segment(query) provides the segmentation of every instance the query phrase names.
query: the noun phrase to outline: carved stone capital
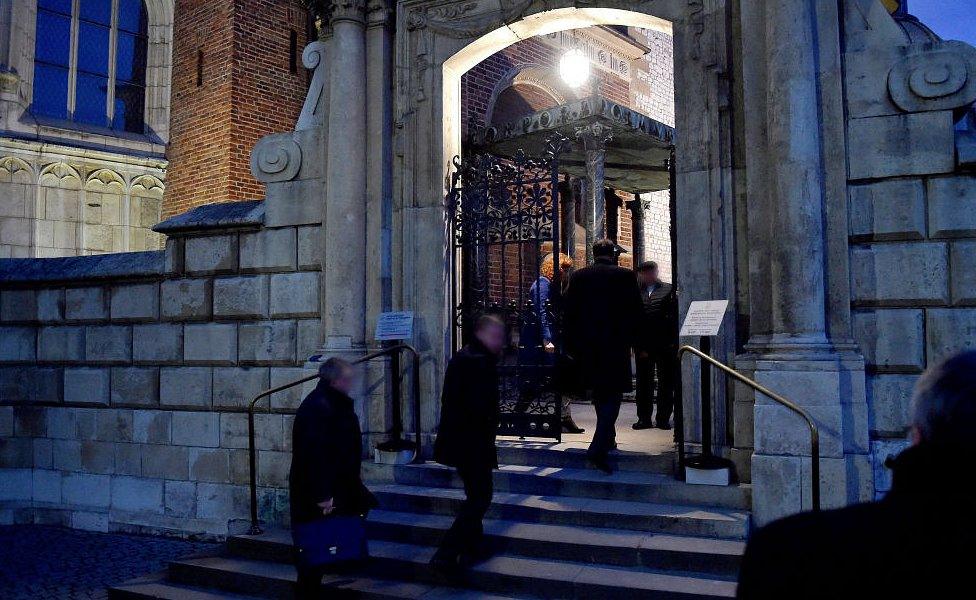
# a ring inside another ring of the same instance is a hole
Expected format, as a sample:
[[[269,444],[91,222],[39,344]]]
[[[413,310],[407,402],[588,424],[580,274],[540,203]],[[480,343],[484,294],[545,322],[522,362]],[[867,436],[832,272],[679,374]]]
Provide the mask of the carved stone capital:
[[[576,139],[583,143],[584,150],[589,151],[597,151],[606,149],[606,144],[613,140],[612,130],[609,126],[599,122],[594,122],[590,124],[576,128]]]
[[[292,180],[299,172],[302,161],[302,149],[289,133],[271,134],[259,140],[252,151],[251,160],[251,171],[255,178],[262,183],[268,183]]]
[[[334,24],[341,21],[350,21],[358,23],[365,24],[366,20],[366,8],[367,0],[332,0],[331,5],[331,13],[330,24]]]
[[[366,7],[366,16],[367,26],[372,27],[381,26],[390,24],[393,11],[392,5],[389,0],[368,0]]]

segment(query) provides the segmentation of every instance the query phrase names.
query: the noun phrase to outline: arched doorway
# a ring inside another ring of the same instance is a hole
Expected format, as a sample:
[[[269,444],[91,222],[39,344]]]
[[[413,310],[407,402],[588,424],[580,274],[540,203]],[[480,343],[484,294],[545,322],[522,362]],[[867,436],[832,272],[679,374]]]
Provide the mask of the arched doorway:
[[[395,199],[402,216],[402,252],[399,256],[403,305],[418,307],[417,334],[433,355],[423,374],[429,397],[437,398],[436,387],[451,351],[453,319],[448,234],[443,202],[448,190],[452,157],[461,154],[460,78],[468,70],[501,48],[533,36],[594,25],[630,25],[673,33],[675,40],[675,77],[676,129],[682,132],[677,141],[677,187],[679,196],[686,199],[675,215],[679,233],[678,253],[688,253],[687,277],[678,274],[685,298],[736,298],[736,277],[724,266],[735,263],[733,236],[735,180],[729,167],[732,163],[731,113],[720,101],[724,58],[704,47],[703,38],[725,31],[721,20],[707,22],[698,3],[658,2],[636,5],[608,1],[604,7],[575,8],[570,2],[547,3],[550,10],[541,10],[525,3],[439,5],[433,2],[417,4],[399,15],[403,25],[398,36],[398,51],[408,58],[398,72],[397,96],[398,148],[395,171],[399,176]],[[727,361],[736,350],[735,327],[729,327],[718,343],[718,354]],[[689,439],[695,439],[699,415],[687,413]],[[436,405],[426,407],[423,421],[433,427],[436,422]],[[725,400],[715,403],[718,422],[727,422]],[[718,428],[718,445],[727,443],[726,428]],[[685,380],[692,382],[697,372],[690,369]],[[444,265],[443,269],[431,269],[434,264]]]
[[[863,413],[863,364],[851,341],[849,264],[847,242],[846,148],[840,63],[839,7],[829,3],[746,3],[666,0],[631,3],[609,0],[599,3],[508,1],[497,2],[414,2],[398,13],[395,119],[396,123],[394,208],[398,216],[399,237],[394,249],[397,303],[417,309],[415,339],[429,353],[423,375],[427,398],[437,399],[439,382],[451,348],[450,239],[444,207],[452,159],[460,151],[459,80],[463,72],[499,48],[536,34],[597,24],[640,24],[644,27],[669,27],[674,34],[676,123],[677,254],[682,313],[691,300],[729,299],[729,315],[713,347],[713,355],[776,385],[804,380],[799,392],[815,404],[827,398],[823,413],[837,439],[864,428],[853,418]],[[801,488],[803,447],[777,433],[793,428],[788,416],[764,406],[713,376],[713,445],[732,456],[742,480],[752,479],[763,519],[810,505]],[[840,504],[863,498],[867,456],[858,444],[839,441],[830,451],[833,502]],[[687,439],[693,441],[699,430],[697,368],[686,363],[683,376]],[[436,425],[436,400],[424,408],[423,422],[430,432]],[[755,442],[765,450],[754,454],[754,432],[774,432]],[[857,414],[845,408],[853,388]]]

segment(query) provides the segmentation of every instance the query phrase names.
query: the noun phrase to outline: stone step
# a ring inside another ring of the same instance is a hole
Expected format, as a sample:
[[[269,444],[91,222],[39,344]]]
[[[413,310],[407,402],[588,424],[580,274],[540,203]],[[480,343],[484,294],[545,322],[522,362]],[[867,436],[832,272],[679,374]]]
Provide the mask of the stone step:
[[[291,564],[231,557],[215,556],[192,558],[171,562],[166,586],[171,589],[197,589],[201,586],[208,586],[214,600],[221,598],[292,598],[297,575]],[[418,600],[518,600],[514,595],[488,595],[475,591],[413,580],[397,581],[384,576],[376,577],[366,573],[351,573],[340,575],[327,575],[323,578],[324,596],[337,599],[350,598],[373,600],[413,599]],[[129,596],[133,598],[152,598],[155,596]],[[250,596],[236,595],[245,593]],[[178,595],[173,598],[185,598]]]
[[[494,473],[495,491],[528,494],[565,496],[598,499],[610,499],[667,504],[674,503],[686,505],[714,506],[745,510],[751,509],[751,487],[744,485],[722,486],[707,486],[687,484],[665,474],[627,471],[620,471],[607,475],[594,469],[585,469],[512,465],[502,465]],[[401,465],[393,468],[393,477],[396,483],[432,487],[463,487],[455,470],[436,463],[425,463],[418,465]]]
[[[226,598],[293,598],[296,576],[295,567],[289,564],[232,557],[212,556],[183,559],[170,564],[168,586],[172,588],[197,589],[201,586],[208,586],[213,594],[252,594],[248,596],[230,595]],[[327,598],[361,598],[369,600],[390,600],[403,598],[421,600],[444,600],[451,597],[460,600],[518,600],[515,596],[488,595],[455,587],[417,581],[397,581],[384,577],[375,577],[362,573],[340,575],[327,575],[321,580]],[[214,595],[215,600],[226,596]]]
[[[500,554],[571,561],[583,563],[647,568],[662,570],[701,573],[732,579],[736,576],[744,547],[741,541],[689,537],[589,527],[557,525],[488,519],[484,524],[487,545],[493,554]],[[394,512],[375,510],[369,515],[369,530],[371,539],[431,546],[437,546],[454,519],[450,516]],[[292,544],[290,532],[286,530],[272,530],[260,536],[235,536],[228,540],[229,553],[242,557],[287,562],[292,561]]]
[[[420,584],[445,585],[494,593],[516,594],[520,596],[535,598],[608,598],[623,594],[631,598],[698,600],[734,597],[735,582],[699,576],[666,574],[642,569],[586,565],[570,562],[517,557],[505,555],[493,557],[450,581],[429,567],[428,563],[434,551],[432,547],[390,542],[373,542],[370,549],[372,558],[364,573],[370,576],[380,576],[410,583],[392,584],[412,586]],[[185,584],[218,586],[233,592],[280,596],[287,594],[294,579],[294,570],[290,565],[231,557],[181,559],[170,564],[170,573],[172,580]],[[350,587],[360,580],[359,576],[351,574],[344,579]],[[330,576],[328,585],[337,585],[339,577]]]
[[[491,519],[574,526],[595,527],[686,536],[745,539],[749,529],[750,517],[747,511],[722,508],[557,496],[549,496],[496,492],[487,516]],[[395,484],[371,484],[370,488],[377,496],[383,510],[440,515],[454,515],[464,496],[462,490],[453,488],[414,486]]]
[[[132,580],[123,583],[109,588],[107,594],[109,600],[253,600],[256,596],[236,594],[231,592],[200,588],[191,586],[178,584],[168,581],[166,573],[162,572]]]
[[[500,464],[583,469],[587,468],[585,444],[558,443],[509,440],[500,440],[496,442]],[[663,451],[657,453],[615,452],[610,455],[609,460],[614,469],[625,471],[639,471],[673,475],[676,458],[676,453],[672,451]]]

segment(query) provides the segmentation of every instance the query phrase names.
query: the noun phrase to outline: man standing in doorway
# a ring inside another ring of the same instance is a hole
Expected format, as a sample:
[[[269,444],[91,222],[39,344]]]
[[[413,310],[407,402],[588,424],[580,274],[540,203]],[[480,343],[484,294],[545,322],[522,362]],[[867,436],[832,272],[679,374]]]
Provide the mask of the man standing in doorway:
[[[611,240],[603,239],[593,245],[594,264],[582,268],[571,277],[565,300],[566,345],[570,354],[578,363],[583,388],[591,394],[597,412],[597,427],[587,455],[593,465],[608,474],[613,472],[607,458],[615,443],[615,425],[619,412],[623,394],[632,390],[631,351],[637,343],[642,304],[635,274],[632,270],[614,265],[617,247]]]
[[[638,421],[632,426],[636,430],[648,429],[654,426],[666,430],[671,428],[670,422],[674,403],[674,384],[676,365],[678,318],[677,301],[673,286],[660,280],[657,262],[650,261],[640,264],[637,270],[643,304],[642,338],[639,345],[640,350],[636,359],[636,381],[637,385],[636,400]],[[657,413],[653,422],[652,415],[656,403]],[[657,382],[657,396],[655,401],[655,375]]]
[[[475,323],[473,340],[450,359],[445,376],[439,427],[434,446],[434,460],[445,465],[455,467],[463,483],[465,497],[452,524],[431,561],[432,566],[445,573],[451,573],[476,562],[484,556],[482,520],[491,503],[493,492],[493,469],[497,468],[497,453],[495,441],[499,415],[499,389],[497,363],[505,344],[505,323],[494,315],[482,315]]]

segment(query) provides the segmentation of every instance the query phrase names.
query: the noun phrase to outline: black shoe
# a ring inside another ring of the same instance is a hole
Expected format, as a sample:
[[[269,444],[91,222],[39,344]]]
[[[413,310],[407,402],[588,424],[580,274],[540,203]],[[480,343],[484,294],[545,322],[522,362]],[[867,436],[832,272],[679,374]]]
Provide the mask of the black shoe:
[[[639,420],[631,426],[635,430],[644,430],[653,428],[655,426],[649,421]]]
[[[429,563],[430,567],[435,571],[446,577],[456,577],[461,570],[460,560],[458,556],[450,556],[437,552],[432,558]]]
[[[594,467],[599,470],[608,475],[612,475],[614,471],[609,463],[606,457],[588,456],[587,458],[589,463]]]
[[[671,430],[672,426],[667,422],[664,423],[658,423],[657,422],[656,427],[663,430]]]
[[[562,433],[575,434],[580,434],[585,432],[586,430],[580,427],[571,419],[562,422]]]

